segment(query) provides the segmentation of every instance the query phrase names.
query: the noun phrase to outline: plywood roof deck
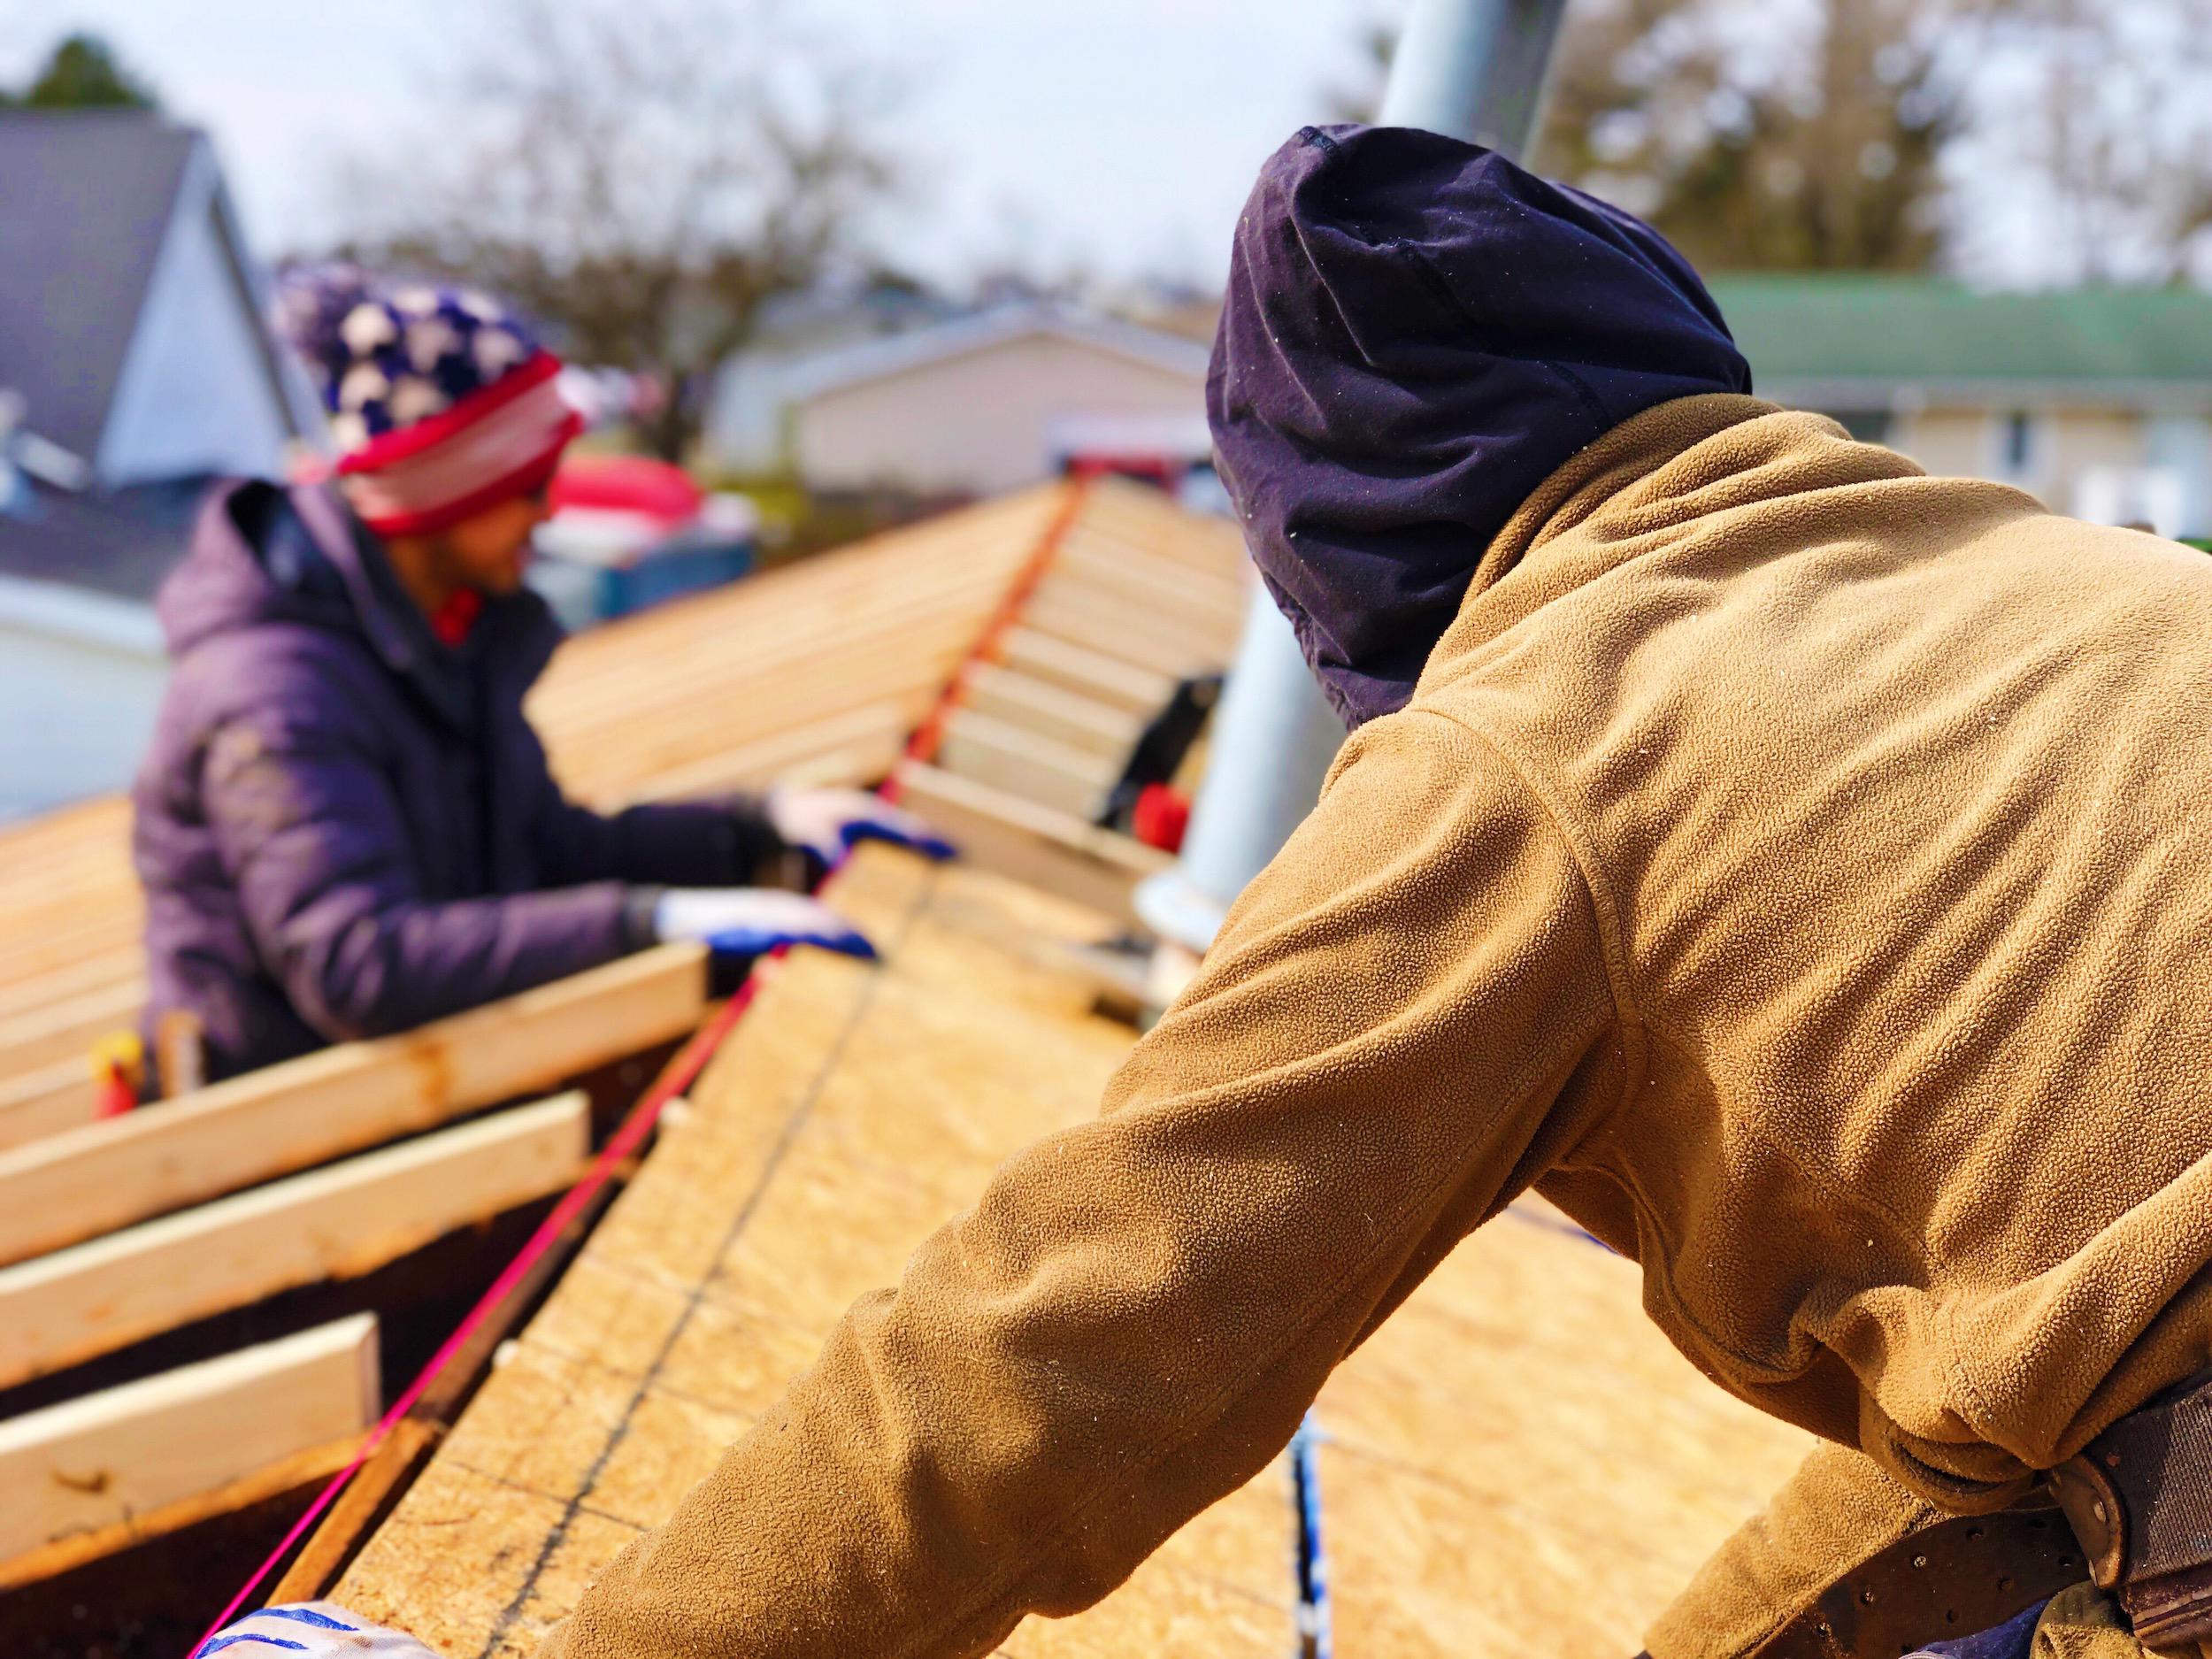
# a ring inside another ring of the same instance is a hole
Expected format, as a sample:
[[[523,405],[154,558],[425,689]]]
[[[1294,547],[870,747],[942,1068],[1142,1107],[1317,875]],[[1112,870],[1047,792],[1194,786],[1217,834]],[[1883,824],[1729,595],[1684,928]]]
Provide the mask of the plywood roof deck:
[[[1089,993],[1056,952],[1104,928],[1100,917],[986,874],[873,853],[843,879],[833,897],[887,944],[886,968],[800,956],[777,974],[618,1204],[420,1479],[333,1593],[341,1602],[414,1630],[449,1659],[524,1656],[614,1552],[662,1517],[801,1366],[853,1297],[890,1281],[924,1234],[973,1201],[997,1160],[1089,1112],[1133,1033],[1089,1013]],[[1807,1440],[1722,1394],[1677,1356],[1639,1312],[1637,1271],[1531,1201],[1464,1245],[1327,1386],[1317,1407],[1320,1521],[1337,1654],[1348,1659],[1620,1658],[1701,1558],[1795,1466]],[[1294,1499],[1280,1465],[1187,1527],[1126,1586],[1086,1616],[1024,1624],[1006,1650],[1028,1659],[1166,1654],[1273,1659],[1296,1652]]]
[[[603,1562],[668,1509],[805,1362],[851,1299],[891,1279],[918,1239],[972,1201],[998,1159],[1032,1138],[1088,1115],[1130,1039],[1125,1028],[1088,1015],[1089,988],[1051,955],[1053,945],[1096,937],[1098,918],[988,876],[878,853],[856,864],[834,896],[887,948],[890,965],[879,972],[815,954],[784,964],[564,1281],[493,1375],[438,1456],[333,1593],[346,1606],[408,1624],[449,1659],[526,1653]],[[1287,1475],[1278,1468],[1200,1521],[1106,1605],[1084,1618],[1025,1628],[1006,1650],[1026,1659],[1169,1653],[1275,1659],[1293,1650],[1294,1520]]]

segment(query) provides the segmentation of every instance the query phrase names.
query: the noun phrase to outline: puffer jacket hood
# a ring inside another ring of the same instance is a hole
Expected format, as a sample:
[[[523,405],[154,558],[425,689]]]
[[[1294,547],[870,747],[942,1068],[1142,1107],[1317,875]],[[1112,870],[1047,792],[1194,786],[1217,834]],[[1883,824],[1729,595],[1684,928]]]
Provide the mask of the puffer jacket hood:
[[[285,493],[273,486],[251,483],[211,492],[201,511],[187,555],[162,584],[155,610],[173,657],[219,634],[266,624],[290,623],[355,633],[361,628],[344,577],[330,550],[319,545],[292,511]]]
[[[1692,266],[1649,226],[1584,193],[1549,183],[1484,148],[1416,129],[1339,126],[1304,128],[1266,162],[1240,219],[1207,391],[1217,459],[1256,565],[1334,707],[1352,726],[1402,706],[1462,602],[1496,532],[1547,476],[1607,431],[1655,404],[1687,396],[1751,390],[1750,370]]]

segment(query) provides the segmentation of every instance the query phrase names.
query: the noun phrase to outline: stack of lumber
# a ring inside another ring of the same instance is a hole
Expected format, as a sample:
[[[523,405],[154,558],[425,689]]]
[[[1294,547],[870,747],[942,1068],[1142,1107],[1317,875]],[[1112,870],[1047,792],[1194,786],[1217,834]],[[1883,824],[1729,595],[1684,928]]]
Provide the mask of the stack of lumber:
[[[125,804],[110,799],[67,810],[0,837],[0,1390],[31,1390],[41,1406],[0,1423],[0,1503],[18,1522],[0,1533],[0,1591],[210,1516],[298,1487],[336,1464],[378,1408],[373,1321],[304,1333],[146,1377],[136,1348],[296,1290],[373,1272],[430,1241],[542,1199],[575,1178],[589,1144],[588,1102],[544,1092],[693,1030],[706,1009],[704,962],[695,949],[663,949],[395,1038],[342,1046],[116,1120],[96,1121],[85,1046],[134,1018],[143,994]],[[997,852],[1049,842],[1076,881],[1118,892],[1157,856],[1081,823],[1061,769],[1022,763],[1021,747],[1082,736],[1088,774],[1102,790],[1144,717],[1178,674],[1217,665],[1234,643],[1235,537],[1142,489],[1105,485],[1033,490],[582,636],[566,647],[531,705],[566,788],[601,805],[793,780],[862,782],[885,776],[1011,594],[1024,601],[1016,626],[991,631],[1002,651],[947,727],[946,766],[918,769],[964,797],[958,831]],[[1133,598],[1171,611],[1182,592],[1181,625],[1131,641]],[[69,1396],[81,1366],[105,1380],[119,1362],[125,1381]],[[341,1364],[365,1381],[332,1394]],[[192,1455],[147,1455],[170,1440]]]
[[[817,956],[793,957],[773,978],[634,1181],[414,1486],[334,1589],[345,1605],[414,1630],[448,1659],[519,1659],[619,1548],[657,1523],[802,1366],[853,1297],[890,1281],[924,1234],[972,1202],[997,1161],[1031,1140],[1087,1116],[1132,1033],[1092,1014],[1086,984],[1057,964],[1108,921],[999,878],[876,852],[853,866],[831,896],[887,946],[880,971]],[[1465,1244],[1331,1383],[1317,1408],[1320,1544],[1332,1591],[1336,1653],[1361,1659],[1560,1654],[1566,1659],[1619,1659],[1698,1561],[1795,1465],[1806,1439],[1719,1394],[1640,1317],[1638,1273],[1532,1201]],[[1023,1625],[1004,1651],[1030,1659],[1169,1653],[1267,1659],[1298,1651],[1300,1522],[1288,1473],[1279,1465],[1192,1523],[1119,1590],[1087,1615]]]

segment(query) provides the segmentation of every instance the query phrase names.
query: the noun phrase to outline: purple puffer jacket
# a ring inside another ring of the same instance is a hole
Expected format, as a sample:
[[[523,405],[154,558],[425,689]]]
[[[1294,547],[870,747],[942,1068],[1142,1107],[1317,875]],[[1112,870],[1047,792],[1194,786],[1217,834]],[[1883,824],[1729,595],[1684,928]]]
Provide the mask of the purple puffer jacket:
[[[391,572],[380,546],[329,494],[249,482],[219,488],[205,508],[188,555],[163,587],[157,608],[174,662],[153,741],[134,786],[134,861],[146,893],[150,1027],[169,1010],[186,1010],[200,1020],[211,1079],[270,1064],[334,1041],[403,1029],[604,963],[648,942],[649,896],[631,884],[722,885],[745,882],[780,846],[756,809],[725,804],[642,806],[607,818],[567,803],[521,705],[562,634],[534,594],[490,602],[461,649],[440,646]]]

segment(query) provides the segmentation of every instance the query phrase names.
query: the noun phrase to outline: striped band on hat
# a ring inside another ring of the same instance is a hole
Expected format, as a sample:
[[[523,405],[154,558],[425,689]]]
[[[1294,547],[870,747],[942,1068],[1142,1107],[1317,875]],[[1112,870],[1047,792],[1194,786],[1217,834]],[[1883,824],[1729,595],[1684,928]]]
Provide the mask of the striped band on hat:
[[[559,360],[542,351],[528,363],[438,414],[378,437],[342,456],[336,467],[340,485],[355,511],[370,530],[383,535],[434,533],[506,499],[531,493],[549,480],[566,445],[580,433],[583,422],[558,388]]]

